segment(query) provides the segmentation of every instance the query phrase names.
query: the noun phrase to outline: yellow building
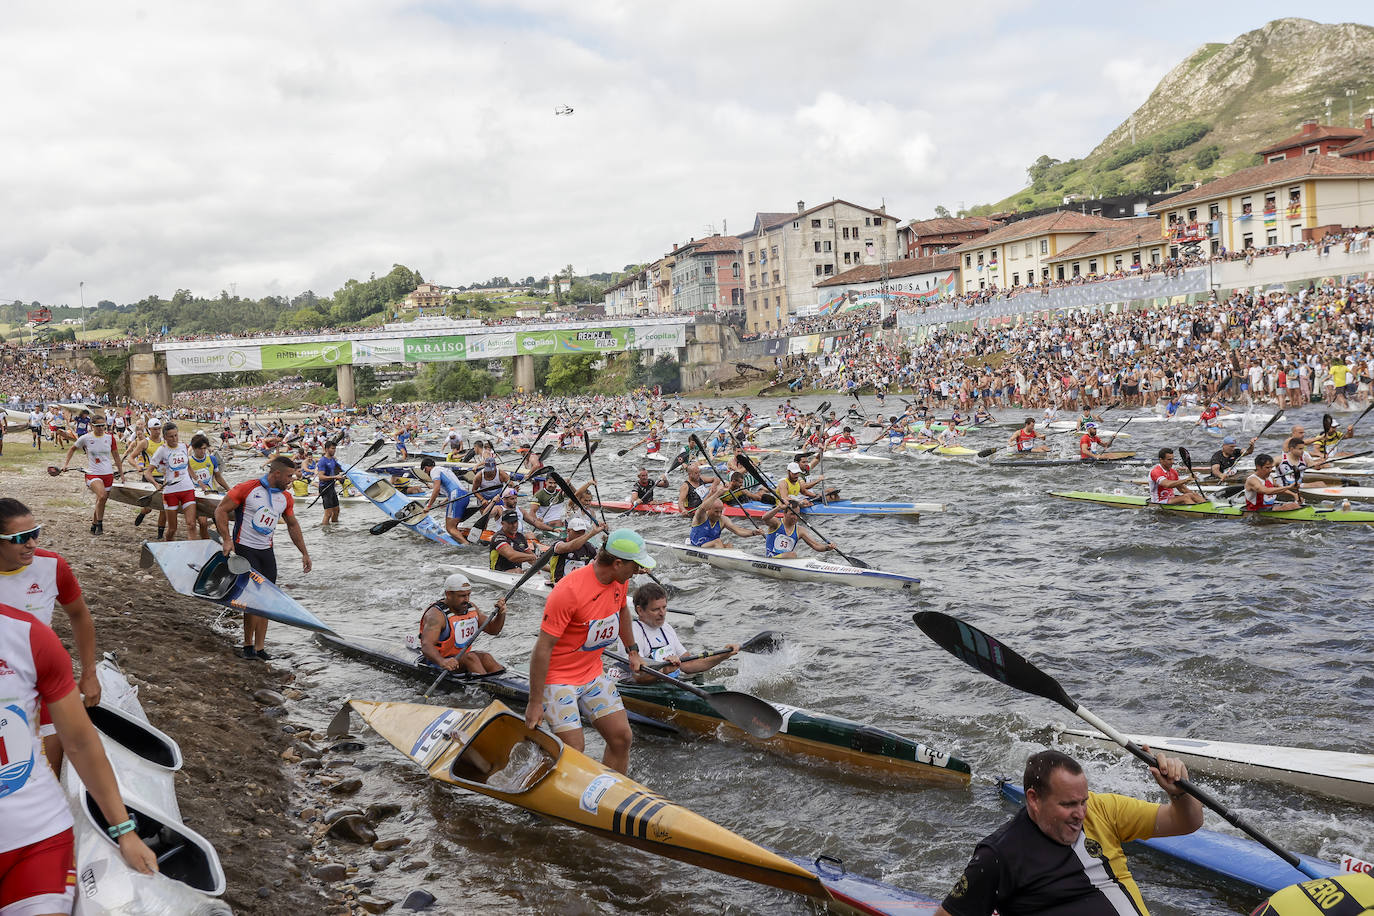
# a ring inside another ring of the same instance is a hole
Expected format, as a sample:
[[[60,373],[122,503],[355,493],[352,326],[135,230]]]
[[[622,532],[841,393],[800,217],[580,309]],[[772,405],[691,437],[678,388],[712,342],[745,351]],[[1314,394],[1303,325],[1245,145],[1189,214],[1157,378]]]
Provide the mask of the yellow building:
[[[1006,289],[1034,285],[1053,278],[1051,262],[1059,253],[1099,231],[1116,227],[1119,221],[1073,211],[1058,211],[1010,223],[953,250],[959,257],[959,292],[967,293],[989,288]]]
[[[1111,227],[1095,232],[1047,259],[1051,280],[1070,280],[1076,277],[1106,277],[1118,273],[1128,275],[1146,265],[1158,265],[1164,259],[1166,245],[1159,235],[1157,217],[1147,217],[1113,220]]]

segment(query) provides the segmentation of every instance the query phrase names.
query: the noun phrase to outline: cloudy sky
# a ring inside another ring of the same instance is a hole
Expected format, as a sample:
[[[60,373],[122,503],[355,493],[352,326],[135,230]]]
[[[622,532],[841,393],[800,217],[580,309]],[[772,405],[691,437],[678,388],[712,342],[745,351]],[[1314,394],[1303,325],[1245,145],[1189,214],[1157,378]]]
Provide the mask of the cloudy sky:
[[[1024,168],[1039,155],[1082,156],[1139,104],[1168,69],[1203,42],[1225,41],[1293,10],[1292,4],[1163,3],[1112,18],[1101,4],[1003,2],[844,4],[803,0],[670,4],[633,0],[208,2],[11,2],[0,35],[0,79],[6,87],[7,138],[0,150],[7,218],[0,222],[0,299],[77,305],[107,299],[122,303],[186,288],[200,295],[331,293],[345,282],[404,263],[443,285],[548,273],[570,263],[583,273],[655,258],[687,237],[747,229],[756,210],[781,210],[840,197],[908,218],[1001,198],[1024,185]],[[1312,9],[1324,21],[1372,21],[1363,4],[1334,2]]]

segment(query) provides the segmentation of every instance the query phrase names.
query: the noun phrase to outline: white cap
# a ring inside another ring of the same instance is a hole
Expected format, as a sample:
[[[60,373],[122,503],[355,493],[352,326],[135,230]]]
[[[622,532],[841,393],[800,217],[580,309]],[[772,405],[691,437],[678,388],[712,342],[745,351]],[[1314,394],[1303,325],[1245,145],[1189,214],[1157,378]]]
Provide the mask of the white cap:
[[[468,578],[461,573],[454,573],[445,578],[444,587],[445,592],[451,592],[462,591],[471,589],[471,584]]]
[[[799,474],[803,472],[801,466],[796,462],[790,462],[787,467],[787,471],[790,473],[794,473]]]
[[[568,519],[567,524],[568,529],[574,531],[587,531],[591,527],[588,521],[584,516],[577,515]]]
[[[147,424],[149,429],[158,428],[162,427],[162,421],[156,417],[149,420]]]

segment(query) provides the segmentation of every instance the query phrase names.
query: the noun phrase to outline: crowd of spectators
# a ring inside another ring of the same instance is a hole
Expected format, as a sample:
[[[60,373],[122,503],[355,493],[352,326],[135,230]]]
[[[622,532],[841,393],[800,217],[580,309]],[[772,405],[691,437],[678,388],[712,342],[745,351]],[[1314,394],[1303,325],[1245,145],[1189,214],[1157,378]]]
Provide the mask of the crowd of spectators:
[[[44,354],[6,347],[0,350],[0,403],[12,409],[22,405],[50,402],[108,403],[108,396],[103,393],[104,380],[52,362]]]

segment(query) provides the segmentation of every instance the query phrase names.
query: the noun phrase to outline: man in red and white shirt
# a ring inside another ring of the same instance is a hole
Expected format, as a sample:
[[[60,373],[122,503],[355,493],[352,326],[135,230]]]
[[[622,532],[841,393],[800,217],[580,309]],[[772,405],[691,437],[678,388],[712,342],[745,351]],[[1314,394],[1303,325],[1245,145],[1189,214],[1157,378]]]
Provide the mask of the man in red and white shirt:
[[[156,449],[143,473],[147,481],[156,485],[153,470],[160,472],[164,484],[162,494],[166,526],[164,540],[175,541],[179,513],[186,519],[188,540],[199,539],[199,531],[196,522],[195,482],[190,470],[190,456],[186,445],[179,443],[179,430],[175,423],[168,422],[162,428],[163,444]]]
[[[72,912],[75,887],[73,818],[55,774],[40,763],[37,722],[40,708],[50,711],[59,738],[68,750],[70,759],[106,818],[128,865],[147,875],[157,871],[156,858],[140,838],[122,802],[116,780],[98,736],[76,693],[71,660],[54,632],[28,612],[0,603],[0,709],[0,747],[5,759],[0,771],[0,914],[56,914]]]
[[[1199,504],[1207,501],[1201,494],[1193,491],[1180,482],[1180,476],[1174,466],[1174,450],[1164,447],[1159,450],[1158,455],[1159,462],[1149,471],[1150,503],[1170,505],[1187,504]]]
[[[95,494],[97,499],[91,529],[92,534],[103,534],[103,518],[109,487],[113,486],[116,469],[122,482],[124,476],[123,463],[115,436],[107,431],[106,419],[98,414],[91,421],[90,431],[78,437],[68,451],[61,471],[68,469],[75,452],[79,449],[84,450],[86,457],[85,479],[87,487]]]
[[[82,668],[80,688],[87,707],[99,703],[101,690],[96,673],[97,656],[94,623],[77,580],[65,560],[57,553],[39,548],[37,544],[41,529],[28,508],[14,498],[0,498],[0,602],[30,614],[46,626],[50,625],[55,605],[60,604],[69,617]],[[54,769],[59,770],[62,758],[62,748],[55,735],[51,720],[45,707],[41,712],[40,733],[45,742],[45,752]]]
[[[267,473],[261,478],[240,483],[229,490],[215,511],[215,523],[220,535],[225,557],[235,552],[246,558],[254,569],[269,581],[276,583],[277,564],[273,547],[273,534],[279,520],[285,521],[290,538],[301,554],[303,571],[309,573],[312,565],[299,523],[294,514],[294,502],[288,488],[297,470],[297,464],[289,457],[279,455],[269,463]],[[263,650],[268,622],[266,618],[245,613],[243,658],[268,660],[272,657]]]

